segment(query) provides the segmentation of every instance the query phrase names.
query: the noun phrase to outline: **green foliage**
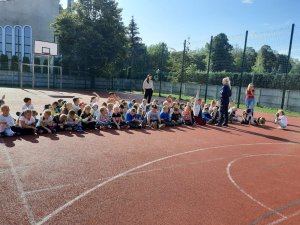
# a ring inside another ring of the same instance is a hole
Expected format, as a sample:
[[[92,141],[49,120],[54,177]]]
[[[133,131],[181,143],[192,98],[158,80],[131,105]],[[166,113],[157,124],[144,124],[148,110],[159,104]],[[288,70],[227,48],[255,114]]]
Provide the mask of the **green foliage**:
[[[0,59],[0,69],[3,70],[9,70],[8,60],[8,56],[3,54],[1,54]]]
[[[128,44],[126,36],[126,29],[122,23],[121,14],[121,10],[117,6],[117,2],[113,0],[80,0],[74,4],[74,8],[71,12],[64,10],[56,19],[52,26],[60,41],[60,52],[63,56],[63,60],[62,64],[70,71],[75,69],[79,71],[81,70],[86,71],[92,76],[99,75],[106,76],[110,76],[122,67],[124,59],[126,59],[126,48]]]
[[[36,58],[34,59],[35,69],[36,74],[37,73],[41,73],[41,67],[36,65],[40,65],[41,64],[40,59],[41,58]]]
[[[231,52],[233,49],[232,45],[229,44],[229,41],[225,33],[221,33],[219,34],[213,38],[212,46],[211,63],[211,67],[212,71],[218,72],[223,71],[231,71],[233,67],[233,64],[234,60]],[[207,48],[209,49],[211,44],[207,44]]]
[[[14,55],[13,57],[12,55],[11,66],[11,71],[18,71],[19,69],[19,64],[18,60],[19,62],[18,56]]]
[[[30,72],[30,66],[28,65],[23,65],[23,72]],[[30,60],[29,57],[23,57],[23,63],[26,64],[30,64]]]

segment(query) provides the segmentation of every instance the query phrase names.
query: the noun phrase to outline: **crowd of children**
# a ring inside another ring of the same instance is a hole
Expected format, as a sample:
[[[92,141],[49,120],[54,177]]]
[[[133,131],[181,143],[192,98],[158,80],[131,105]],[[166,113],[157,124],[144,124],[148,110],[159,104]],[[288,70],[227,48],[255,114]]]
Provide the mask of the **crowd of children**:
[[[99,104],[99,95],[95,94],[91,99],[89,103],[80,102],[80,98],[73,98],[72,102],[68,102],[61,99],[50,104],[45,105],[42,113],[38,114],[35,110],[30,98],[25,98],[24,103],[20,111],[16,113],[16,119],[11,116],[9,106],[5,104],[4,100],[5,96],[3,96],[0,102],[1,109],[0,120],[0,136],[9,136],[20,135],[53,133],[61,131],[66,131],[85,132],[86,130],[103,129],[113,129],[146,128],[147,126],[153,129],[162,129],[166,127],[178,126],[182,125],[191,126],[210,124],[217,124],[220,116],[219,106],[219,102],[214,100],[209,104],[204,103],[198,96],[187,103],[183,103],[178,100],[173,100],[170,95],[162,103],[154,99],[149,105],[145,98],[139,104],[135,99],[129,102],[122,100],[114,93],[109,93],[108,100]],[[252,110],[249,108],[243,112],[241,124],[263,125],[266,120],[261,117],[254,119]],[[276,115],[274,122],[281,128],[287,128],[287,118],[281,109]],[[231,104],[229,107],[229,120],[231,123],[238,122],[237,108]]]

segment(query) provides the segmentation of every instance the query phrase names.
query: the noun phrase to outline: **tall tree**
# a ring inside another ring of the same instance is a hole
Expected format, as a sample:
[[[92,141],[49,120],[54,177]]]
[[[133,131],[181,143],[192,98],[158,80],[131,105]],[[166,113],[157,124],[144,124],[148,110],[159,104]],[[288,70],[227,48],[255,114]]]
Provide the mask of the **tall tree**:
[[[263,45],[259,51],[258,54],[256,62],[253,68],[254,71],[260,73],[270,73],[275,71],[276,69],[276,63],[277,59],[275,54],[271,47],[267,45]]]
[[[280,73],[281,74],[289,73],[291,71],[292,67],[291,61],[290,63],[288,60],[288,56],[286,55],[281,54],[277,54],[276,57],[277,58],[276,65],[276,72]]]
[[[219,34],[213,38],[212,47],[211,63],[211,67],[212,71],[231,71],[233,66],[233,59],[231,51],[233,50],[232,44],[231,46],[225,33],[221,33]],[[207,48],[211,47],[209,45],[211,44],[206,44]]]
[[[148,51],[149,63],[148,67],[149,66],[148,70],[153,72],[157,70],[158,69],[160,69],[161,72],[165,72],[167,71],[167,67],[169,55],[170,54],[166,43],[163,42],[158,44],[149,46],[147,50]]]
[[[250,47],[247,47],[246,50],[245,54],[244,71],[247,72],[251,72],[252,70],[252,68],[255,64],[257,56],[257,54],[254,48]],[[232,53],[234,60],[234,66],[232,71],[234,71],[236,72],[241,70],[242,63],[243,57],[243,49],[239,48],[240,47],[235,47],[232,52]]]
[[[100,74],[104,76],[109,76],[114,73],[122,66],[122,62],[126,57],[126,49],[127,45],[126,30],[121,18],[121,9],[118,8],[118,4],[113,0],[80,0],[74,4],[74,10],[70,11],[65,10],[57,17],[53,25],[56,35],[59,37],[61,53],[63,57],[63,67],[67,66],[71,70],[75,70],[88,72],[93,78],[95,74]]]
[[[136,22],[135,21],[133,16],[128,27],[129,46],[128,57],[128,66],[129,64],[131,74],[127,75],[131,78],[134,77],[139,77],[144,76],[145,69],[146,65],[146,60],[147,50],[146,45],[142,43],[142,39],[139,35],[139,29]]]

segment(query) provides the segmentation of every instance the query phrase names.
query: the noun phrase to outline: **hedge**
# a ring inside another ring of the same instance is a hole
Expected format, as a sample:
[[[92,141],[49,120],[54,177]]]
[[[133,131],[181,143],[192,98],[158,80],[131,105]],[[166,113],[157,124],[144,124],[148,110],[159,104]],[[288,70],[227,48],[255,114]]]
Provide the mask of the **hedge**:
[[[255,87],[260,88],[281,89],[285,88],[284,87],[285,74],[258,74],[244,73],[243,76],[242,86],[244,87],[248,86],[248,84],[252,82],[252,78]],[[223,77],[229,77],[231,81],[232,86],[239,86],[240,82],[240,74],[238,73],[218,72],[220,73],[211,72],[209,75],[209,79],[208,83],[211,85],[221,85]],[[286,88],[290,90],[300,90],[300,75],[288,75],[286,82]],[[185,78],[186,82],[195,82],[203,84],[207,82],[207,73],[200,73],[195,75],[191,76]]]

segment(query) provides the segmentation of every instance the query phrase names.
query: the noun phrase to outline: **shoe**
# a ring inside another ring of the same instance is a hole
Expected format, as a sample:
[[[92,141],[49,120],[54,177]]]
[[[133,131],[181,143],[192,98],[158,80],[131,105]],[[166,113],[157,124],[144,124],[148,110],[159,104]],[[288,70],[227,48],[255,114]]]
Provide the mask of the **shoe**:
[[[216,123],[215,126],[223,127],[222,126],[222,124],[218,123]]]
[[[224,123],[223,126],[228,127],[228,123]]]

